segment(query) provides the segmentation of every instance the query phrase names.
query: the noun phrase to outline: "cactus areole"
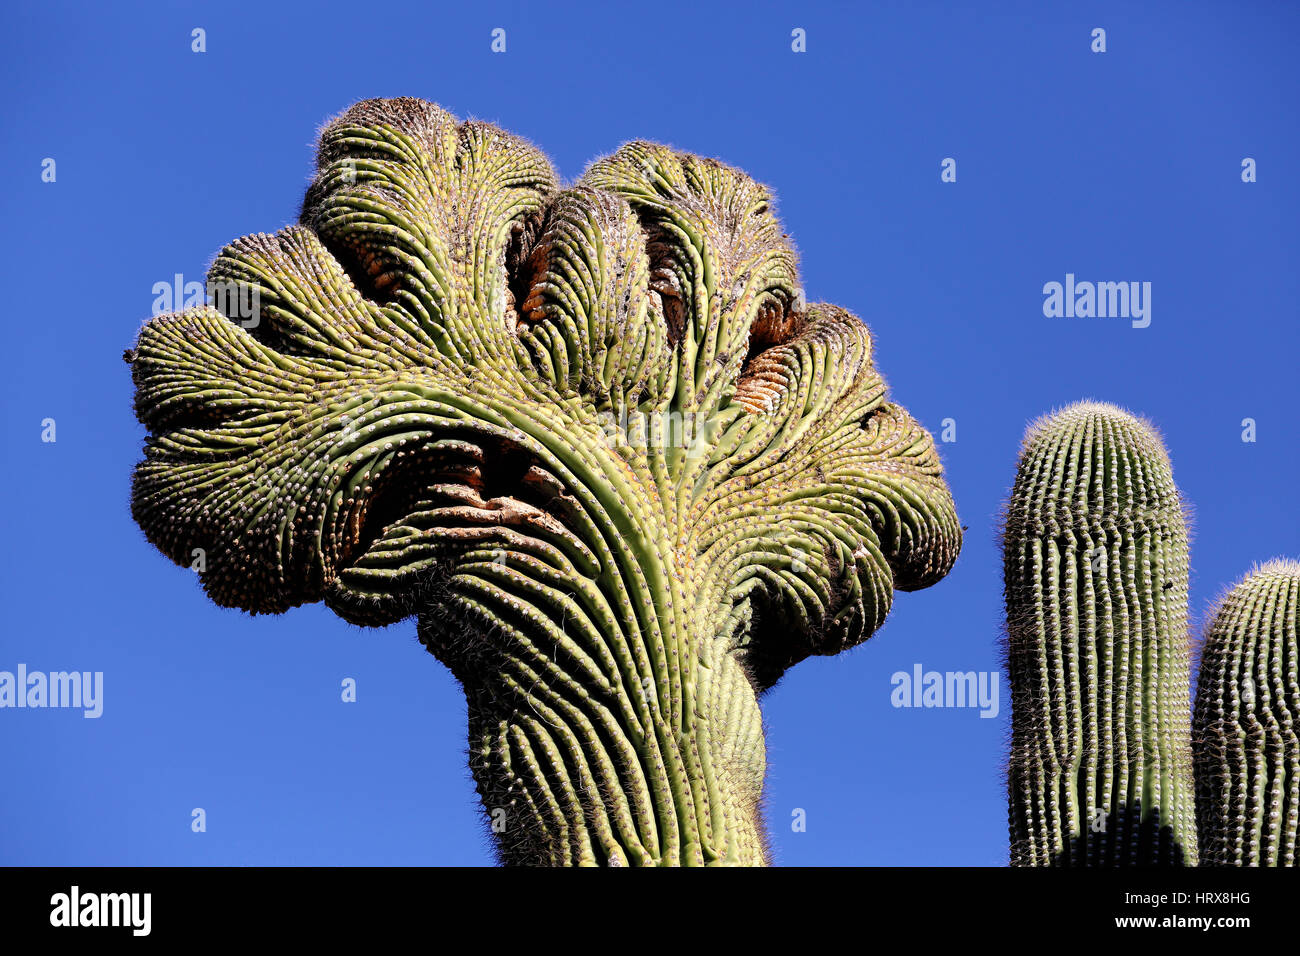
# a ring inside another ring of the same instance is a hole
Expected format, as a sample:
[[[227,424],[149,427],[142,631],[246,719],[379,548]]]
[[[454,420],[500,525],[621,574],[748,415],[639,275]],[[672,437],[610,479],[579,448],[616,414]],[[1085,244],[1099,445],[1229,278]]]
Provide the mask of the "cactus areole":
[[[960,529],[931,436],[887,397],[864,323],[840,308],[801,302],[794,256],[763,188],[725,164],[638,141],[595,163],[574,187],[562,188],[541,152],[488,124],[463,122],[421,99],[365,100],[326,126],[298,226],[236,240],[216,257],[208,282],[239,289],[226,303],[256,303],[252,318],[207,306],[151,319],[140,332],[132,360],[137,416],[150,432],[133,483],[133,515],[155,545],[180,564],[205,549],[204,588],[217,604],[268,614],[320,600],[349,622],[379,626],[415,615],[423,644],[455,673],[468,698],[471,767],[503,862],[530,864],[761,864],[768,858],[758,808],[766,760],[757,696],[800,659],[857,645],[881,626],[895,591],[923,588],[945,575],[960,549]]]

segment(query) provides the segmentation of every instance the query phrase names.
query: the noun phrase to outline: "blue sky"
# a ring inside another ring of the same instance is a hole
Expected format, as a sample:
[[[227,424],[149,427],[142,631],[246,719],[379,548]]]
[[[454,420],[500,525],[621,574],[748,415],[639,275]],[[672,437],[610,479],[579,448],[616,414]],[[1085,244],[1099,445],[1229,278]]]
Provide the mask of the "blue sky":
[[[722,158],[771,186],[800,253],[807,297],[842,304],[867,320],[893,394],[937,435],[951,417],[957,440],[940,446],[967,536],[959,564],[936,588],[899,597],[885,629],[850,654],[799,664],[765,700],[769,767],[766,808],[778,864],[1002,865],[1008,857],[1003,772],[1010,706],[986,720],[973,710],[892,708],[890,676],[899,669],[999,671],[1001,571],[994,530],[1026,422],[1076,398],[1102,398],[1146,415],[1164,431],[1180,487],[1194,508],[1190,617],[1198,629],[1209,601],[1259,559],[1300,554],[1297,300],[1300,6],[1291,3],[999,4],[696,3],[216,4],[6,5],[0,25],[4,98],[0,142],[8,356],[3,398],[0,669],[103,671],[104,714],[96,720],[68,710],[0,710],[0,864],[488,864],[492,858],[465,760],[465,704],[455,681],[416,641],[414,622],[364,632],[313,606],[258,619],[210,605],[194,577],[150,548],[128,515],[129,478],[143,439],[122,354],[151,310],[155,282],[198,279],[223,243],[293,222],[312,170],[315,131],[361,97],[413,95],[500,125],[539,144],[565,178],[636,137]],[[1043,316],[1043,285],[1070,272],[1080,280],[1151,282],[1151,323]],[[341,703],[340,682],[356,679],[358,702]],[[941,183],[941,160],[956,159],[957,182]],[[1258,182],[1242,183],[1243,158],[1256,160]],[[206,810],[207,832],[191,832],[193,808]],[[506,29],[506,53],[489,49],[495,27]],[[206,30],[206,53],[191,52],[193,28]],[[1095,27],[1106,29],[1106,53],[1090,51]],[[1242,442],[1242,419],[1256,420],[1257,441]],[[807,831],[791,832],[793,809],[806,810]],[[806,53],[791,51],[793,29],[806,30]],[[56,420],[56,442],[41,441],[45,418]],[[42,182],[43,159],[55,159],[56,181]]]

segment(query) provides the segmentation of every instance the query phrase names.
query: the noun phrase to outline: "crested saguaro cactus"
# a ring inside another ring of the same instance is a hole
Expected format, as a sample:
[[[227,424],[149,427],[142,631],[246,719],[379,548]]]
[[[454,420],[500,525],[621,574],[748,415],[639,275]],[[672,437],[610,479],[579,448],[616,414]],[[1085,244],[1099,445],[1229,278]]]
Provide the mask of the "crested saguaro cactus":
[[[1229,592],[1212,615],[1202,648],[1193,723],[1199,836],[1202,864],[1246,866],[1295,866],[1300,855],[1300,735],[1300,661],[1297,638],[1297,618],[1300,613],[1300,562],[1276,559],[1258,567]]]
[[[1004,578],[1007,621],[1007,654],[1013,713],[1008,782],[1012,865],[1094,866],[1197,863],[1189,730],[1189,673],[1186,619],[1188,577],[1187,539],[1182,505],[1163,444],[1153,429],[1115,406],[1085,401],[1032,424],[1026,434],[1004,527]]]
[[[840,308],[801,302],[793,255],[762,187],[724,164],[637,142],[594,164],[576,186],[561,190],[545,158],[527,143],[419,100],[363,101],[326,127],[298,226],[234,241],[214,261],[209,280],[238,286],[257,307],[252,321],[203,307],[149,321],[133,355],[137,415],[151,432],[134,481],[133,513],[154,544],[179,563],[205,548],[204,588],[217,603],[270,614],[320,599],[350,622],[377,626],[416,615],[422,641],[461,681],[468,699],[471,765],[504,862],[607,865],[757,863],[766,859],[758,808],[765,758],[757,695],[804,656],[835,653],[868,637],[886,617],[894,589],[919,589],[943,577],[958,553],[961,533],[931,437],[887,396],[864,324]]]

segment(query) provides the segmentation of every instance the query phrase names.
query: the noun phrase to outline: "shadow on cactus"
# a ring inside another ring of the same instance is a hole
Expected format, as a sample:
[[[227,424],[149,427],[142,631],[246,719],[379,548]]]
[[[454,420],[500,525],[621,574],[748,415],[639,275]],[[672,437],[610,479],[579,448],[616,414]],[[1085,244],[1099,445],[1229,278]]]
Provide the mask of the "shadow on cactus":
[[[1164,821],[1159,807],[1147,813],[1139,803],[1111,808],[1103,813],[1095,813],[1086,820],[1082,830],[1069,836],[1062,847],[1042,861],[1026,855],[1023,846],[1011,861],[1013,866],[1044,865],[1060,868],[1142,866],[1160,865],[1174,867],[1187,866],[1186,849],[1174,827]],[[1107,846],[1127,845],[1128,852],[1120,856]]]
[[[460,680],[468,699],[471,765],[503,862],[549,864],[741,864],[767,861],[758,807],[766,762],[757,695],[805,656],[834,653],[867,639],[885,619],[894,591],[925,587],[945,575],[960,549],[960,529],[930,435],[887,397],[865,325],[842,309],[801,302],[794,258],[764,189],[725,164],[637,142],[594,164],[574,187],[562,189],[544,157],[527,143],[414,98],[359,103],[323,130],[317,172],[296,227],[240,239],[221,251],[208,276],[257,304],[251,319],[205,307],[151,320],[141,331],[133,359],[137,415],[151,433],[134,479],[133,514],[152,542],[179,564],[205,549],[204,587],[216,603],[266,614],[321,600],[350,622],[377,626],[416,615],[421,640]]]

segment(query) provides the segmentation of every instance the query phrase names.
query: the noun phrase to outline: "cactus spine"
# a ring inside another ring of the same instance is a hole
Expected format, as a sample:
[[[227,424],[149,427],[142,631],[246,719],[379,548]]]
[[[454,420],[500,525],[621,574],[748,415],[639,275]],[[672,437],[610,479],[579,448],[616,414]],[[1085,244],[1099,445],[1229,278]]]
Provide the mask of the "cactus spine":
[[[1007,660],[1012,692],[1013,732],[1008,781],[1012,864],[1083,866],[1197,863],[1189,731],[1189,684],[1186,618],[1188,578],[1187,536],[1181,502],[1163,444],[1152,428],[1115,406],[1084,401],[1034,423],[1026,433],[1004,527],[1004,578],[1007,621]]]
[[[1278,559],[1258,567],[1228,593],[1211,617],[1202,650],[1194,717],[1197,818],[1203,863],[1210,865],[1295,866],[1300,848],[1297,820],[1300,815],[1300,743],[1295,722],[1300,718],[1300,684],[1297,661],[1297,614],[1300,609],[1300,563]]]

